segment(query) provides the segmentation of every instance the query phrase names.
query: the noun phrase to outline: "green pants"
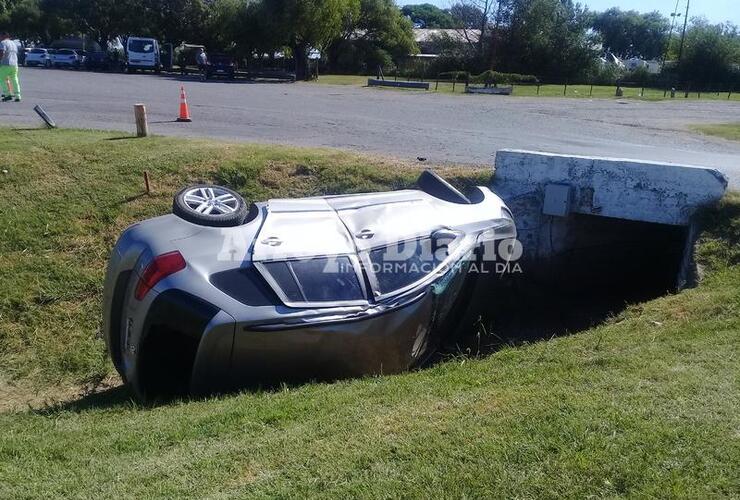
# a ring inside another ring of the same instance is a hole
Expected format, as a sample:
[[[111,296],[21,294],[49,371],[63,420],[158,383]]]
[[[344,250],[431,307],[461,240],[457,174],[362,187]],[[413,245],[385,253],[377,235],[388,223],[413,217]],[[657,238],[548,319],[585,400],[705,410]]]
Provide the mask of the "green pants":
[[[21,97],[21,91],[18,76],[18,66],[0,65],[0,86],[3,95],[10,96],[14,95],[17,99]],[[12,91],[8,85],[9,81],[12,88]]]

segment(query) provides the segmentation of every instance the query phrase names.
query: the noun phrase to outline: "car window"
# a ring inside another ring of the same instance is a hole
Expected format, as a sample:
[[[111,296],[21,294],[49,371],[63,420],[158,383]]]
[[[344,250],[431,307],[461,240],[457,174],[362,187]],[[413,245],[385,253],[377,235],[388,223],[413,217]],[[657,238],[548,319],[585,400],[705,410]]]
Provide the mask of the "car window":
[[[268,262],[263,264],[267,270],[267,271],[287,299],[292,302],[301,302],[305,301],[298,285],[293,277],[293,273],[288,263],[289,262]]]
[[[343,257],[310,259],[290,262],[291,266],[307,301],[312,302],[358,300],[365,298],[355,270],[349,258],[343,255]]]
[[[59,55],[71,55],[75,53],[71,50],[67,50],[63,49],[62,50],[58,50],[56,53]]]
[[[375,276],[379,290],[382,295],[394,292],[421,280],[433,272],[444,260],[448,255],[446,246],[435,248],[432,238],[422,238],[398,243],[374,249],[368,252],[372,272]]]
[[[290,302],[328,302],[365,300],[366,298],[358,279],[357,273],[348,255],[335,257],[324,257],[278,262],[267,262],[263,263],[268,272]]]
[[[130,40],[128,46],[129,51],[140,53],[150,53],[154,51],[154,46],[151,41],[139,40]]]
[[[42,49],[33,49],[32,48],[31,53],[36,54],[45,54],[46,52],[46,50]]]

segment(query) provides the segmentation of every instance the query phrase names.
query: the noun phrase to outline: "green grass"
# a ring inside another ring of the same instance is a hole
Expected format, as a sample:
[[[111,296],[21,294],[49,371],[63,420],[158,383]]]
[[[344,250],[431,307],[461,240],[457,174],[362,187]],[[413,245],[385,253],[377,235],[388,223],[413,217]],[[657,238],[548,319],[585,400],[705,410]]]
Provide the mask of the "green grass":
[[[740,465],[740,362],[740,195],[731,195],[718,210],[707,212],[698,254],[706,275],[700,287],[632,307],[597,328],[570,336],[503,349],[484,359],[457,358],[414,373],[331,383],[321,383],[149,407],[136,406],[122,387],[43,409],[0,413],[0,498],[101,497],[427,497],[737,497]],[[410,185],[417,173],[413,167],[347,153],[164,138],[112,140],[118,134],[84,131],[0,131],[0,186],[5,200],[0,207],[0,373],[6,384],[42,386],[98,378],[111,372],[97,336],[101,279],[107,252],[121,229],[134,220],[168,211],[172,192],[187,182],[210,180],[229,183],[251,198],[394,188]],[[485,170],[451,168],[444,172],[459,183],[485,179]],[[140,198],[143,170],[151,172],[156,195]]]
[[[725,124],[718,124],[694,126],[692,129],[703,134],[721,137],[729,140],[740,141],[740,123],[727,123]]]
[[[616,86],[582,85],[542,85],[538,88],[534,85],[514,85],[513,96],[542,97],[599,98],[615,98]],[[321,75],[318,81],[312,83],[332,85],[367,86],[367,78],[375,78],[375,76],[347,75]],[[670,94],[664,95],[664,90],[635,87],[623,87],[624,98],[630,98],[648,100],[670,100]],[[441,82],[437,85],[434,79],[428,80],[431,92],[463,94],[465,89],[464,81],[453,86],[451,82]],[[728,93],[704,93],[700,95],[694,92],[689,94],[688,100],[704,99],[709,100],[728,100]],[[419,90],[383,88],[380,90],[390,90],[416,92],[424,92]],[[740,93],[734,93],[729,96],[731,101],[740,101]],[[674,100],[679,101],[686,100],[683,93],[679,92]],[[386,79],[393,80],[393,76],[386,76]],[[402,82],[407,79],[399,77]]]

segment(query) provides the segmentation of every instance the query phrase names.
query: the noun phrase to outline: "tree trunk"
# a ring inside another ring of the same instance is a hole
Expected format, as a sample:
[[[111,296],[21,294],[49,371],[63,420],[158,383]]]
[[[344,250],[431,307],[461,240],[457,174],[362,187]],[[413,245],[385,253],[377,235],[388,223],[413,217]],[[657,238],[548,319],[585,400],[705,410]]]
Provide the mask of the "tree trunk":
[[[296,76],[296,80],[309,80],[310,78],[308,55],[308,48],[306,44],[296,44],[293,48],[295,62]]]

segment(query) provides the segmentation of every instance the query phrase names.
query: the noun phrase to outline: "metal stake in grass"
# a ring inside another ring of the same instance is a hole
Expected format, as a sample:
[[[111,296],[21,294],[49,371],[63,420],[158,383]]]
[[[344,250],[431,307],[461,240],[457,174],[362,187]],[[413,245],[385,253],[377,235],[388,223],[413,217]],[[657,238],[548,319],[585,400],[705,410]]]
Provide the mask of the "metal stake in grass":
[[[150,184],[149,175],[147,171],[144,171],[144,175],[145,189],[147,195],[151,194],[150,193]]]

